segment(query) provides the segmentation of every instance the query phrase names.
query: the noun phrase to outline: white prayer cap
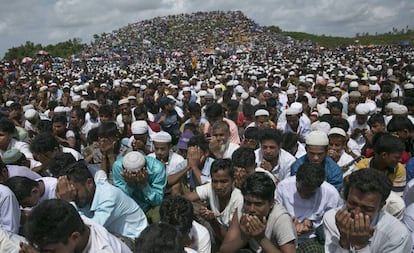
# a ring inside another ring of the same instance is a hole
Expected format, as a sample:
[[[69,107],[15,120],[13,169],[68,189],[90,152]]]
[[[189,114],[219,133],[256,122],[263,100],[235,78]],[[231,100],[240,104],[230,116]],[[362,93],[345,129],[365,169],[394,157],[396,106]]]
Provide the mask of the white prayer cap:
[[[370,76],[368,77],[369,81],[373,81],[373,82],[377,81],[377,77],[375,76]]]
[[[335,83],[330,82],[330,83],[327,84],[327,87],[334,88],[336,87]]]
[[[297,108],[293,107],[289,107],[285,112],[285,113],[287,116],[290,115],[296,115],[300,114],[300,110]]]
[[[329,132],[331,128],[329,123],[325,122],[319,122],[317,125],[315,130],[323,132],[326,134],[328,134],[328,132]]]
[[[322,107],[318,109],[318,113],[320,117],[326,114],[330,114],[330,110],[328,108]]]
[[[78,102],[81,101],[81,96],[80,95],[76,95],[72,97],[72,101],[74,102]]]
[[[48,87],[47,86],[43,86],[41,87],[40,87],[39,91],[47,91],[48,89]]]
[[[243,92],[241,95],[241,98],[244,100],[248,98],[249,98],[249,94],[247,92]]]
[[[370,108],[368,104],[364,103],[361,103],[357,105],[355,110],[356,112],[356,114],[363,115],[368,115],[370,111]]]
[[[300,114],[303,110],[303,106],[302,103],[299,102],[295,102],[291,104],[290,107],[290,108],[294,108],[298,110]]]
[[[235,87],[235,92],[238,93],[243,93],[244,92],[244,88],[240,85],[239,85]]]
[[[124,169],[126,170],[135,172],[145,167],[145,165],[146,161],[144,156],[142,153],[135,151],[131,151],[125,155],[122,164]]]
[[[414,89],[414,85],[412,83],[408,83],[404,85],[404,89]]]
[[[289,95],[296,94],[296,90],[292,89],[288,89],[286,93]]]
[[[10,107],[14,102],[15,101],[7,101],[6,103],[6,107]]]
[[[400,104],[396,105],[396,106],[392,108],[392,111],[393,115],[404,115],[408,113],[408,108],[404,105],[398,105]]]
[[[361,93],[358,91],[352,91],[349,93],[349,97],[361,97]]]
[[[200,97],[205,97],[203,96],[207,95],[207,91],[203,90],[200,90],[197,95]]]
[[[89,101],[83,100],[85,101],[82,101],[80,105],[81,109],[86,109],[88,107]]]
[[[267,110],[263,109],[260,109],[255,112],[255,117],[262,116],[269,116],[269,112]]]
[[[183,87],[182,91],[185,92],[191,92],[191,91],[190,87],[186,87],[188,86],[184,87]],[[216,88],[216,87],[215,86],[215,88]]]
[[[341,89],[338,87],[334,87],[332,90],[332,92],[341,92]]]
[[[306,137],[306,145],[319,146],[326,146],[329,144],[329,140],[327,134],[321,131],[316,130],[309,133]]]
[[[94,105],[98,107],[100,107],[100,105],[98,101],[96,100],[91,100],[90,102],[89,100],[88,106],[90,104]]]
[[[124,98],[124,99],[119,100],[118,105],[128,104],[129,102],[128,98]]]
[[[329,97],[328,97],[327,101],[328,103],[337,102],[338,100],[335,96],[331,96]]]
[[[28,105],[24,105],[22,108],[23,112],[25,112],[30,109],[34,109],[34,106],[31,104],[26,104]]]
[[[159,131],[161,132],[154,133],[154,135],[152,137],[153,142],[167,143],[171,143],[172,139],[171,135],[168,133],[164,131]]]
[[[387,104],[386,104],[385,108],[388,109],[392,109],[392,111],[395,107],[399,106],[399,104],[395,102],[391,102]]]
[[[378,84],[372,85],[370,83],[369,88],[369,90],[372,91],[380,91],[380,86]]]
[[[37,111],[33,109],[29,109],[24,113],[24,117],[28,120],[31,120],[37,117],[39,116],[37,115],[39,115]]]
[[[344,130],[340,128],[336,127],[332,128],[328,133],[328,136],[336,134],[336,135],[340,135],[344,137],[346,137],[346,134]]]
[[[352,88],[357,88],[359,86],[358,82],[354,81],[350,82],[350,85],[348,85]]]
[[[58,106],[54,108],[54,113],[66,113],[66,111],[64,107],[62,106]]]
[[[266,90],[262,93],[264,94],[268,93],[272,94],[272,91],[268,90]]]
[[[222,90],[222,86],[219,84],[215,85],[214,84],[214,89],[218,89]],[[184,88],[189,88],[190,87],[186,87]],[[186,90],[189,91],[189,90],[190,89]],[[184,89],[182,90],[185,91]]]
[[[126,99],[131,100],[137,100],[136,96],[128,96],[128,98]]]
[[[131,130],[132,134],[144,134],[148,132],[148,125],[146,121],[144,120],[140,120],[133,122],[131,125]]]

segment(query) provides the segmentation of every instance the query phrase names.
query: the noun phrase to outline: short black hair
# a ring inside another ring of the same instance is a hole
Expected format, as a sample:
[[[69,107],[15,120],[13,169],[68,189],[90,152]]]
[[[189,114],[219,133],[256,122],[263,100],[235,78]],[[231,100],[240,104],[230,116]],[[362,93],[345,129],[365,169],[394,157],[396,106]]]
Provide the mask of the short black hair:
[[[196,135],[192,137],[191,137],[188,143],[188,147],[192,147],[195,146],[200,147],[201,150],[205,153],[209,151],[209,144],[206,138],[202,135]]]
[[[85,229],[85,225],[76,209],[69,203],[63,200],[57,199],[43,201],[33,209],[29,216],[25,225],[25,236],[29,242],[39,247],[43,247],[50,244],[61,243],[66,244],[70,236],[75,232],[84,233]]]
[[[374,151],[376,154],[387,153],[387,154],[394,153],[401,153],[404,151],[405,147],[404,143],[397,137],[389,133],[383,132],[385,133],[378,133],[374,135],[373,139],[373,143]]]
[[[152,253],[183,253],[184,251],[183,235],[173,226],[169,224],[161,222],[162,223],[154,223],[145,228],[140,235],[135,241],[135,253],[141,252]]]
[[[211,171],[210,173],[211,175],[221,170],[225,170],[228,171],[230,177],[233,178],[234,178],[234,174],[233,165],[232,161],[229,159],[218,159],[214,161],[211,166]]]
[[[387,126],[387,131],[390,132],[395,132],[400,131],[407,130],[411,133],[414,129],[414,125],[411,121],[407,116],[400,115],[396,115],[392,117]]]
[[[32,141],[30,145],[30,150],[35,153],[43,153],[52,151],[57,147],[59,147],[59,143],[55,137],[53,136],[51,132],[42,132],[37,135]]]
[[[368,126],[371,128],[376,124],[380,124],[385,126],[385,122],[384,117],[381,113],[377,113],[375,114],[370,116],[370,117],[367,122]]]
[[[98,128],[98,137],[110,137],[119,136],[119,131],[115,122],[102,122],[100,126]]]
[[[274,141],[280,146],[282,142],[282,135],[280,131],[276,129],[269,128],[263,129],[259,134],[260,143],[266,140],[272,140]]]
[[[77,161],[66,168],[64,172],[64,176],[65,174],[70,182],[71,181],[83,184],[89,179],[93,180],[93,176],[92,175],[83,161]]]
[[[109,118],[113,116],[113,106],[109,104],[106,104],[102,105],[99,109],[99,116],[102,117],[109,117]]]
[[[55,123],[60,123],[67,124],[67,118],[65,114],[55,114],[52,119],[52,124]]]
[[[6,133],[10,134],[14,134],[15,130],[16,130],[15,126],[13,122],[7,118],[5,118],[3,117],[0,121],[0,131],[6,132]]]
[[[308,162],[304,162],[298,169],[296,176],[296,181],[301,183],[303,185],[312,189],[315,189],[321,186],[325,179],[325,169],[319,164],[312,163]]]
[[[248,147],[240,147],[233,152],[232,157],[233,166],[237,167],[248,168],[252,167],[256,165],[255,159],[255,154],[253,149]]]
[[[341,112],[343,108],[343,104],[342,103],[338,101],[334,101],[334,102],[329,103],[329,107],[332,108],[337,108],[341,110]]]
[[[223,115],[223,108],[220,104],[216,103],[211,103],[205,110],[205,114],[207,118],[208,119],[215,118],[219,117]]]
[[[273,180],[267,175],[263,172],[255,172],[247,177],[243,182],[241,187],[241,191],[244,197],[245,196],[250,195],[261,199],[269,201],[273,201],[274,199],[275,184]]]
[[[348,121],[346,119],[342,118],[332,118],[330,122],[327,122],[330,124],[331,128],[337,127],[342,129],[346,132],[348,132],[350,126]]]
[[[174,226],[184,235],[188,234],[192,228],[193,216],[193,206],[191,202],[187,199],[181,196],[170,196],[165,198],[161,204],[159,211],[160,215],[160,221],[170,224]]]
[[[259,136],[259,129],[256,127],[248,127],[244,132],[244,138],[247,139],[253,139],[257,140]]]
[[[373,169],[361,169],[354,172],[350,175],[348,180],[344,184],[344,199],[347,200],[351,188],[357,189],[363,193],[381,193],[382,202],[386,203],[385,202],[389,195],[391,191],[392,187],[392,183],[384,173],[380,171]]]
[[[64,175],[66,168],[76,162],[76,160],[71,153],[58,152],[58,153],[53,156],[49,161],[48,165],[48,169],[52,175],[52,176],[57,178],[58,177]]]
[[[31,193],[32,189],[39,186],[38,182],[29,178],[21,176],[15,176],[7,179],[4,183],[7,186],[12,190],[16,197],[19,202],[20,202],[24,199],[31,196]]]

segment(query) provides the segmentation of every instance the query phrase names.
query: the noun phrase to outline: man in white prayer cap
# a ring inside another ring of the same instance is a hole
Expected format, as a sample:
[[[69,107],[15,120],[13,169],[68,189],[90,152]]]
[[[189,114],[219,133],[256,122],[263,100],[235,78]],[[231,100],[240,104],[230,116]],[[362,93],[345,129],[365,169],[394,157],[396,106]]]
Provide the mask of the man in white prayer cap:
[[[129,145],[134,151],[138,151],[143,153],[144,154],[148,154],[152,152],[153,148],[151,140],[151,138],[149,135],[149,128],[148,123],[144,120],[140,120],[133,122],[131,125],[131,129],[132,135],[129,140]]]
[[[326,181],[331,184],[339,191],[340,191],[343,185],[343,174],[341,169],[338,165],[332,158],[328,156],[328,150],[329,140],[327,134],[323,132],[319,131],[311,131],[306,138],[306,154],[294,162],[291,167],[291,175],[295,175],[299,168],[303,163],[308,162],[316,164],[325,170],[326,177]]]
[[[347,119],[349,123],[350,127],[349,128],[348,133],[350,136],[350,138],[354,139],[357,143],[359,147],[359,152],[365,144],[365,139],[364,135],[369,129],[367,122],[369,116],[370,110],[370,105],[366,103],[362,103],[357,105],[355,110],[356,114],[351,116]]]

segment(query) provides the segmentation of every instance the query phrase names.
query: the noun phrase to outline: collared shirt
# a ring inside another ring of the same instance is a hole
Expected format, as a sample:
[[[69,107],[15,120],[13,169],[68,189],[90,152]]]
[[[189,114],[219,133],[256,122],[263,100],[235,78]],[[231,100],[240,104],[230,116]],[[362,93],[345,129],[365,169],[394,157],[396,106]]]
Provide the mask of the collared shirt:
[[[122,157],[115,161],[112,167],[113,178],[113,182],[115,186],[119,188],[129,196],[134,199],[145,212],[152,208],[161,204],[163,197],[164,189],[167,183],[166,172],[163,164],[154,157],[145,156],[147,173],[148,171],[147,185],[144,189],[136,185],[132,188],[128,186],[125,180],[121,174],[124,170],[122,163],[124,158]]]
[[[290,167],[296,160],[297,159],[288,152],[283,149],[280,149],[279,152],[278,164],[272,169],[271,173],[280,181],[290,176]],[[263,160],[263,154],[261,148],[260,148],[256,150],[255,151],[256,161],[256,165],[260,167]]]
[[[406,184],[406,173],[404,165],[400,164],[399,162],[395,168],[389,168],[386,170],[384,172],[393,184],[393,191],[398,192],[403,192]],[[373,163],[373,158],[371,157],[372,158],[367,158],[363,159],[357,163],[356,167],[358,168],[356,169],[367,169],[365,168],[375,169]]]
[[[88,242],[86,246],[81,253],[93,253],[97,252],[110,253],[132,253],[132,251],[121,241],[116,237],[107,231],[104,227],[90,219],[84,216],[80,216],[85,224],[90,230],[89,238]]]
[[[311,198],[307,199],[303,199],[298,193],[296,185],[296,176],[291,176],[282,181],[277,185],[276,194],[276,200],[285,207],[291,216],[297,217],[299,222],[302,222],[306,219],[312,221],[313,225],[313,231],[298,236],[299,242],[300,243],[309,238],[315,237],[314,230],[322,224],[323,215],[329,210],[343,205],[343,202],[337,190],[330,184],[324,181]]]
[[[343,185],[343,173],[340,167],[335,163],[333,159],[328,156],[327,155],[324,161],[324,165],[326,176],[326,181],[331,184],[339,191],[342,189]],[[307,155],[306,155],[296,160],[296,162],[292,164],[291,169],[291,176],[296,175],[296,173],[299,167],[306,161],[307,161]]]
[[[91,205],[82,208],[78,208],[79,213],[91,219],[104,227],[113,234],[131,238],[138,238],[140,234],[148,225],[147,219],[144,213],[137,203],[118,188],[103,180],[95,181],[96,186],[95,193]]]
[[[339,208],[329,210],[325,215],[323,219],[325,238],[325,252],[336,253],[354,252],[369,253],[373,252],[390,253],[407,253],[412,251],[412,244],[411,237],[406,227],[399,221],[397,219],[386,212],[382,211],[378,212],[378,218],[375,224],[375,231],[368,244],[365,248],[358,250],[344,249],[339,245],[340,235],[339,231],[336,225],[335,216]]]
[[[13,192],[6,186],[0,184],[0,227],[6,231],[11,232],[16,234],[19,232],[20,220],[20,207],[18,202]]]

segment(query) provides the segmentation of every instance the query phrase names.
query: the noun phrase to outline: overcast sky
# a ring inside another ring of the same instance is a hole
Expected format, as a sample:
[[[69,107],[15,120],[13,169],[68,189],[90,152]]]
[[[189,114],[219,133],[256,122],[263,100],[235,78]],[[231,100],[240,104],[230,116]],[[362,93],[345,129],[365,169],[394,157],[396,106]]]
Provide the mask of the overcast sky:
[[[394,27],[400,29],[408,26],[414,29],[414,0],[362,0],[256,0],[147,0],[15,0],[2,5],[0,9],[0,59],[9,48],[23,44],[28,41],[45,45],[52,44],[76,37],[87,43],[91,41],[93,34],[99,34],[113,30],[141,20],[170,14],[187,13],[198,11],[225,10],[241,10],[249,17],[261,25],[276,25],[285,30],[337,36],[353,36],[358,32],[380,33],[389,31]]]

